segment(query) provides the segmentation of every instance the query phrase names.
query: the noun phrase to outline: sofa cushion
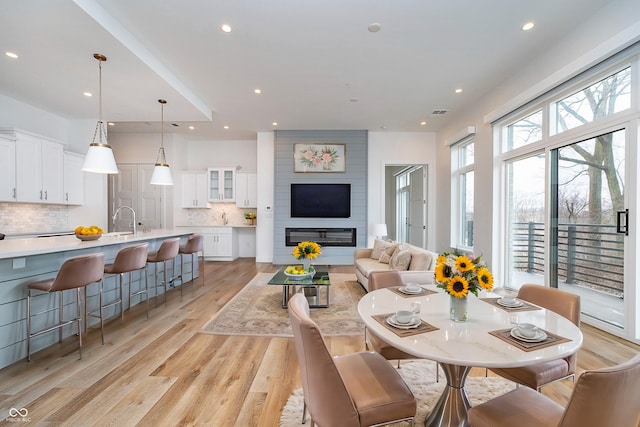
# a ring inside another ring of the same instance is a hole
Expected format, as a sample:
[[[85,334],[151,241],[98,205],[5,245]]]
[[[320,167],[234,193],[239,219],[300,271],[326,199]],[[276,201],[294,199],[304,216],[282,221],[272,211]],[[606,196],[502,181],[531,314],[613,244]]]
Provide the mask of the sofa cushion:
[[[409,266],[409,270],[413,270],[426,271],[434,270],[435,266],[435,254],[425,250],[421,250],[409,249],[411,256],[411,261]]]
[[[366,278],[372,271],[386,271],[390,270],[389,265],[381,263],[377,260],[370,258],[362,258],[355,260],[355,265],[357,269],[361,271]]]
[[[385,250],[386,249],[391,245],[391,242],[387,242],[382,240],[376,239],[374,242],[374,246],[370,256],[372,259],[379,260],[380,257]]]
[[[398,244],[392,244],[387,248],[383,251],[379,258],[379,262],[389,264],[393,256],[393,255],[397,250],[399,246]]]
[[[390,268],[396,270],[403,271],[408,269],[411,261],[412,256],[409,250],[405,250],[398,249],[394,253],[389,263]]]

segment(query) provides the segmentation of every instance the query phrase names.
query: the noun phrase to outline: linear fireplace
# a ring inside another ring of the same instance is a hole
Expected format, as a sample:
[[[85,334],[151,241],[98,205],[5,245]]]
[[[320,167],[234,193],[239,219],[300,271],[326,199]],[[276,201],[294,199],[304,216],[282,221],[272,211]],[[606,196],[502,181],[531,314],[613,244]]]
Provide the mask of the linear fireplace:
[[[286,246],[295,246],[299,243],[305,241],[313,241],[322,246],[347,246],[356,247],[357,228],[285,228],[285,234]]]

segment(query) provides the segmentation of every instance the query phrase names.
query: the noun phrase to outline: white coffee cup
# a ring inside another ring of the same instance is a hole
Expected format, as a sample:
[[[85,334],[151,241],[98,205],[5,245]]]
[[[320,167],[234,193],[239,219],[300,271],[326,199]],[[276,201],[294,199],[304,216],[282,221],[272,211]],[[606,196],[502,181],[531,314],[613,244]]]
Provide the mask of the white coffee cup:
[[[419,292],[421,288],[420,287],[417,283],[407,283],[406,286],[406,290],[410,292]]]
[[[506,304],[510,304],[511,305],[516,303],[516,297],[512,296],[503,296],[501,299],[502,302]]]
[[[414,314],[412,311],[406,310],[398,310],[395,315],[395,320],[399,323],[403,324],[407,324],[411,322],[413,320]]]
[[[539,328],[535,325],[530,323],[519,323],[518,326],[518,331],[520,335],[526,338],[531,338],[535,337],[538,332]]]

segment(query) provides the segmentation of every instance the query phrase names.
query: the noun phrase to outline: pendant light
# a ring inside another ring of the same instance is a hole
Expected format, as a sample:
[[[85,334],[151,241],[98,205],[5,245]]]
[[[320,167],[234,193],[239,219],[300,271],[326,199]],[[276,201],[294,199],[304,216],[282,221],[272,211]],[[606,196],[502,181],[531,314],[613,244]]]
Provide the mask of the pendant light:
[[[165,152],[163,143],[164,129],[164,106],[167,101],[163,99],[159,99],[158,101],[161,105],[161,145],[157,157],[150,183],[153,185],[172,185],[174,184],[172,179],[171,172],[166,160]]]
[[[82,169],[83,171],[104,174],[117,174],[118,170],[112,150],[108,143],[106,129],[102,120],[102,69],[101,64],[108,59],[103,55],[97,53],[92,56],[99,62],[99,118],[94,133],[93,140],[86,155]],[[99,136],[98,142],[95,141],[98,134]]]

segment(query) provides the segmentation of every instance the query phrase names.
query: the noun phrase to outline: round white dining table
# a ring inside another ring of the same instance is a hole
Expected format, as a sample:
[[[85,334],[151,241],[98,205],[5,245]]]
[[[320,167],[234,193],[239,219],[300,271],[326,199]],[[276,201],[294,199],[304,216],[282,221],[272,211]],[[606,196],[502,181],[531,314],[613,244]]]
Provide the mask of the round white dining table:
[[[525,366],[562,358],[576,353],[582,344],[583,337],[579,328],[563,316],[542,308],[525,311],[509,311],[480,299],[499,296],[483,290],[478,296],[468,295],[468,321],[458,322],[450,320],[450,296],[434,285],[422,285],[425,289],[437,292],[428,295],[407,297],[385,288],[367,293],[358,303],[358,312],[369,331],[395,347],[419,358],[437,361],[445,373],[447,384],[442,395],[425,421],[425,426],[468,426],[467,413],[470,406],[464,387],[467,375],[471,367],[502,368]],[[534,350],[526,351],[489,333],[512,328],[516,323],[532,323],[546,331],[566,339],[557,344]],[[421,301],[420,319],[438,329],[405,337],[401,337],[375,319],[375,315],[392,314],[399,310],[407,310],[413,301]]]

